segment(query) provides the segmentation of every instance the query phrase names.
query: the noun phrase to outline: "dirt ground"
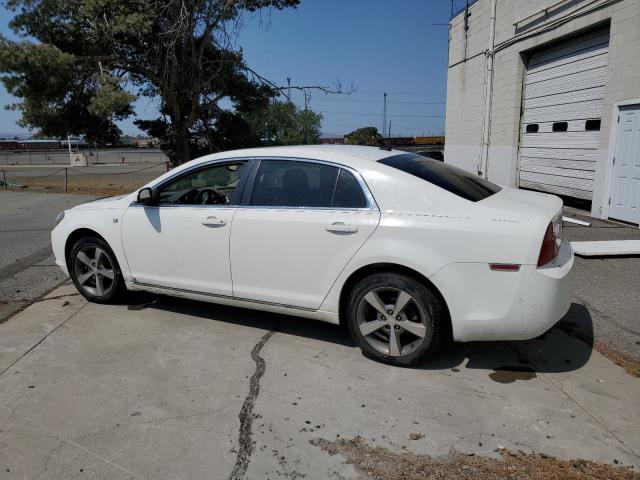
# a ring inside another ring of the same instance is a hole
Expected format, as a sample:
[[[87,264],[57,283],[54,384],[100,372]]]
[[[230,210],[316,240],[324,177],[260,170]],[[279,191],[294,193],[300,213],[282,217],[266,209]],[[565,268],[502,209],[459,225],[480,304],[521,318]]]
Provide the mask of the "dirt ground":
[[[106,165],[71,168],[67,169],[67,177],[65,182],[65,167],[29,167],[25,166],[5,167],[4,172],[8,189],[12,191],[27,191],[55,193],[66,193],[101,196],[110,196],[129,193],[161,175],[167,171],[166,163],[156,163],[154,164],[120,165]],[[0,183],[4,176],[0,175]]]
[[[595,349],[617,365],[623,368],[631,375],[638,377],[640,377],[640,362],[614,350],[599,342],[595,342],[593,346]]]
[[[640,474],[633,471],[631,467],[622,467],[598,463],[580,459],[565,461],[543,454],[528,454],[520,451],[516,452],[505,449],[498,449],[499,456],[495,458],[473,454],[467,454],[451,451],[447,456],[439,458],[411,453],[405,449],[399,453],[383,447],[371,447],[360,435],[352,439],[339,439],[332,441],[321,438],[310,440],[311,444],[320,448],[330,455],[340,454],[344,458],[344,462],[353,466],[368,478],[379,480],[422,480],[449,479],[494,480],[504,479],[519,480],[547,480],[551,479],[566,480],[635,480],[640,479]],[[410,434],[410,440],[420,440],[420,435]]]

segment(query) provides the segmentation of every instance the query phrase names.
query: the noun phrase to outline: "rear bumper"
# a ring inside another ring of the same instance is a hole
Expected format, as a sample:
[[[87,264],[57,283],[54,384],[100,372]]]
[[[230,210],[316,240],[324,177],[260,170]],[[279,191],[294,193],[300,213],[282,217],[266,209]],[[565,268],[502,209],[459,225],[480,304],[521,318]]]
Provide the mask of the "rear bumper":
[[[568,241],[563,240],[558,257],[546,267],[538,268],[534,265],[522,265],[519,272],[501,272],[491,271],[486,263],[452,263],[436,273],[431,279],[441,291],[447,303],[451,316],[454,341],[523,340],[534,338],[544,333],[566,314],[572,302],[572,289],[574,256]]]

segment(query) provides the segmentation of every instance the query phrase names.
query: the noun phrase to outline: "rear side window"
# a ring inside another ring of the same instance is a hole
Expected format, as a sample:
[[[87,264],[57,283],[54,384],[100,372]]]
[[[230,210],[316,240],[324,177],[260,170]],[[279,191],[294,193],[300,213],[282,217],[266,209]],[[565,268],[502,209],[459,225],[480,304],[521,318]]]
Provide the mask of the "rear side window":
[[[261,160],[251,192],[250,206],[277,207],[332,208],[368,208],[368,201],[356,177],[350,172],[335,166],[320,163],[292,160]]]
[[[332,204],[333,194],[339,170],[335,167],[318,163],[284,160],[262,160],[257,173],[251,196],[251,205],[256,206],[329,208]]]
[[[354,175],[347,170],[341,169],[336,186],[333,205],[336,208],[363,208],[367,207],[367,200],[360,185]]]
[[[482,200],[500,191],[501,187],[460,168],[438,161],[413,154],[402,154],[384,158],[378,162],[398,169],[422,179],[467,200],[475,202]]]

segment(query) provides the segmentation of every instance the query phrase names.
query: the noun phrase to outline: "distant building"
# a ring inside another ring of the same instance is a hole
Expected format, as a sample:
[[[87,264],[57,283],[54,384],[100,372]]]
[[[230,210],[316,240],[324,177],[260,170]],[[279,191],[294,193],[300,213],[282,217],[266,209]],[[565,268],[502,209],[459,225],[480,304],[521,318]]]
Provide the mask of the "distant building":
[[[591,201],[591,215],[601,218],[609,217],[640,224],[640,0],[477,0],[453,17],[450,23],[450,38],[447,97],[445,161],[478,173],[500,184],[538,190]]]

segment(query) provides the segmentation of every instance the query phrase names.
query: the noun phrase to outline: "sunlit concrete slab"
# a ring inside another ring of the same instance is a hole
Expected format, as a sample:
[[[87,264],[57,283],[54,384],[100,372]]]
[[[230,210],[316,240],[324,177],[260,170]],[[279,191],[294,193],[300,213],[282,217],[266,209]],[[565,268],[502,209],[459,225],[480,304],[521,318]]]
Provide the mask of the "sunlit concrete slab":
[[[492,456],[499,447],[543,453],[565,459],[583,458],[640,467],[640,381],[593,350],[588,335],[576,338],[570,327],[578,322],[588,333],[590,318],[587,308],[574,304],[566,320],[543,338],[527,342],[461,344],[416,369],[390,367],[364,358],[340,327],[302,319],[159,297],[138,298],[129,305],[89,305],[67,286],[0,325],[0,346],[7,351],[0,383],[0,467],[17,478],[66,479],[80,478],[227,479],[236,475],[252,478],[361,478],[352,466],[312,445],[309,440],[363,437],[372,445],[433,455],[445,454],[452,450]]]
[[[605,241],[578,241],[570,242],[575,254],[583,256],[606,256],[629,255],[640,255],[640,240],[609,240]]]

